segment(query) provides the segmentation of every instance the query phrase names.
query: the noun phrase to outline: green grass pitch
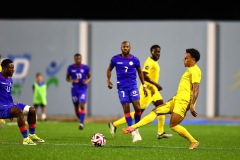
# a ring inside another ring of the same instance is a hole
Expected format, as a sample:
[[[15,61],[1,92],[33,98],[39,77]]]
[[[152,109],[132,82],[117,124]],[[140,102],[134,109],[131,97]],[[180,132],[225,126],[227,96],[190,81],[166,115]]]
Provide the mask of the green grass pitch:
[[[198,149],[192,150],[188,150],[189,143],[183,138],[178,135],[169,128],[167,123],[164,130],[168,133],[172,133],[173,137],[159,140],[156,138],[157,128],[157,124],[149,124],[139,129],[143,140],[135,143],[132,142],[131,134],[123,135],[120,129],[126,125],[119,126],[117,129],[117,135],[114,139],[109,132],[109,129],[107,123],[86,123],[84,130],[78,130],[78,122],[67,122],[47,121],[45,122],[37,122],[37,127],[36,134],[45,140],[46,144],[38,144],[35,146],[29,146],[21,145],[22,138],[18,128],[15,122],[8,122],[0,130],[0,160],[81,160],[124,160],[122,159],[131,160],[202,160],[240,160],[240,125],[225,125],[187,124],[183,125],[190,133],[199,140],[200,144]],[[93,134],[98,132],[103,133],[107,139],[107,144],[102,147],[96,147],[92,146],[90,141]]]

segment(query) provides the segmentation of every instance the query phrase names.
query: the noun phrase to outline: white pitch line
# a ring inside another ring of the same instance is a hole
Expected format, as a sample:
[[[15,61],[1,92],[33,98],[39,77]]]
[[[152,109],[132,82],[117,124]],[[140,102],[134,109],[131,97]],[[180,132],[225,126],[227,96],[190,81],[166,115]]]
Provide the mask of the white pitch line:
[[[13,126],[18,125],[17,122],[8,122],[4,125]],[[60,123],[57,121],[52,121],[51,124],[56,123]],[[39,121],[35,122],[38,124],[43,123],[47,123],[45,122],[37,122]],[[24,122],[27,124],[27,121]]]

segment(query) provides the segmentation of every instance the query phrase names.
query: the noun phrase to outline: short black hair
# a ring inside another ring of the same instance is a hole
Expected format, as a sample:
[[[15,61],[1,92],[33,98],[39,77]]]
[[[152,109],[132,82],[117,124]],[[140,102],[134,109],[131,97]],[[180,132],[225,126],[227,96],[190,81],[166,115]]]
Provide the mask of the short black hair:
[[[150,51],[151,53],[153,49],[156,48],[160,48],[161,50],[161,47],[159,45],[155,44],[156,45],[152,45],[150,49]]]
[[[82,56],[81,55],[80,53],[75,53],[74,57],[78,56]]]
[[[195,57],[195,61],[198,62],[200,59],[200,55],[199,51],[193,48],[188,48],[187,50],[186,48],[186,53],[189,53],[194,59]]]
[[[1,64],[2,68],[4,68],[9,64],[14,62],[10,59],[4,59]]]

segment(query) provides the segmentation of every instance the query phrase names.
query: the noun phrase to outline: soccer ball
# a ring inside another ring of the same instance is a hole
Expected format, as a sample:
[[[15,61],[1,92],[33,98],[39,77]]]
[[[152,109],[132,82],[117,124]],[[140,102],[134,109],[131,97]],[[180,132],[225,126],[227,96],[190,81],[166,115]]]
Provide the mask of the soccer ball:
[[[96,133],[92,135],[91,140],[91,144],[96,147],[100,147],[106,145],[106,137],[101,133]]]

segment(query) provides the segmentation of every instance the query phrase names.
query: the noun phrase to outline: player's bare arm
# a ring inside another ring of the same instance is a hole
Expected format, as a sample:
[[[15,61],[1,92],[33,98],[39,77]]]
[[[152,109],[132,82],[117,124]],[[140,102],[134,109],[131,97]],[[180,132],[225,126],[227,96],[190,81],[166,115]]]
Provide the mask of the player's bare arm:
[[[86,78],[83,82],[84,84],[88,84],[91,80],[91,74],[90,71],[87,75],[87,80]]]
[[[194,105],[198,97],[199,89],[199,83],[193,83],[192,88],[192,96],[190,102],[190,110],[191,114],[195,117],[197,116],[197,112],[195,110],[195,106]]]
[[[71,78],[70,74],[67,73],[66,77],[66,81],[69,82],[74,83],[78,83],[80,81],[77,79],[71,79]]]
[[[140,80],[143,85],[143,89],[144,93],[145,96],[149,96],[148,95],[145,83],[144,82],[144,78],[143,73],[141,68],[140,67],[136,70],[138,71],[138,75]]]
[[[150,79],[147,72],[143,72],[144,79],[145,81],[150,83],[156,86],[159,92],[160,91],[162,90],[162,86],[155,82]]]
[[[67,72],[66,76],[66,80],[67,82],[71,82],[71,78],[69,74]]]
[[[108,88],[111,89],[113,88],[113,85],[111,81],[110,82],[111,77],[111,73],[113,68],[112,68],[109,66],[107,70],[107,80]]]

